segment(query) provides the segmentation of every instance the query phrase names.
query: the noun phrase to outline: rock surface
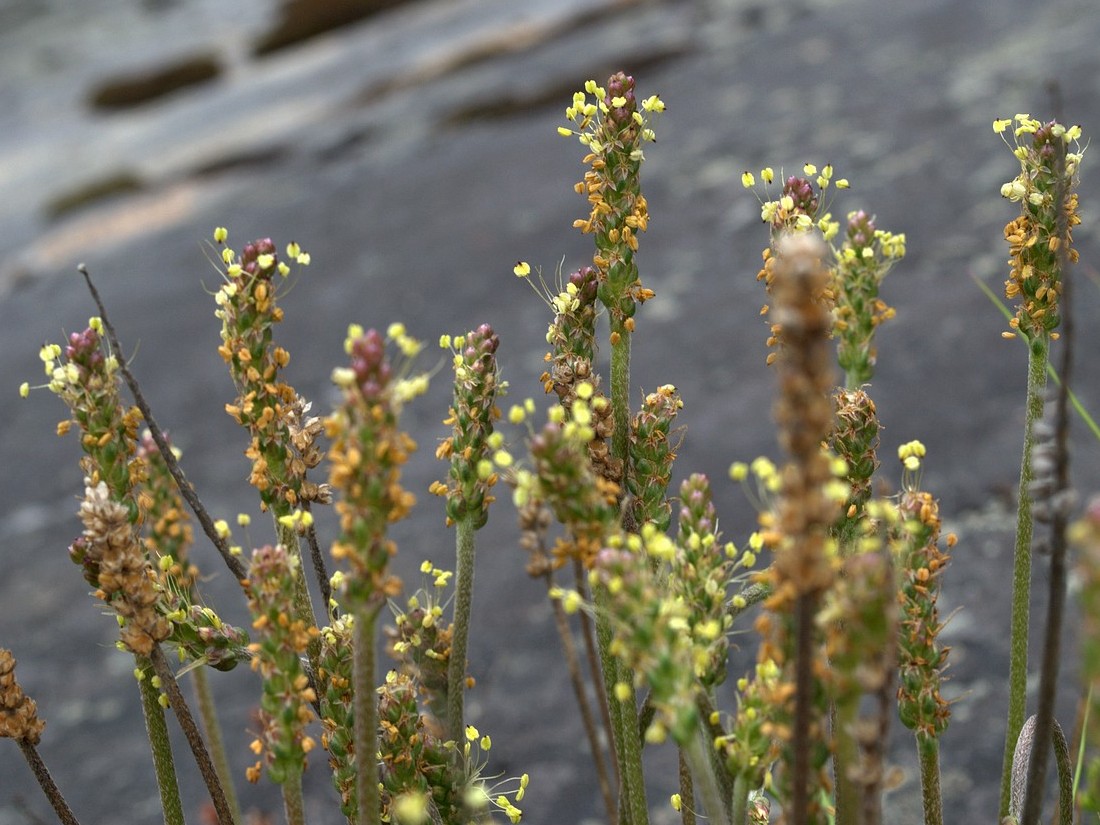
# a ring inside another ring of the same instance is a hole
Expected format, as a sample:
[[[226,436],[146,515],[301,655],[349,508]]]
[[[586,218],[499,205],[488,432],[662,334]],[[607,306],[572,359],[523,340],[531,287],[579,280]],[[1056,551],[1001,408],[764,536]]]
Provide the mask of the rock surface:
[[[428,341],[490,321],[503,340],[499,354],[515,399],[537,394],[547,309],[510,275],[517,258],[553,272],[564,255],[566,272],[588,261],[591,243],[569,227],[585,210],[571,186],[583,173],[580,147],[554,133],[574,88],[624,67],[669,104],[643,172],[653,222],[640,247],[643,279],[659,296],[639,313],[634,358],[635,394],[674,381],[685,399],[686,437],[673,482],[699,470],[714,478],[724,533],[740,543],[752,528],[751,511],[724,473],[730,461],[777,453],[770,418],[773,377],[764,366],[766,327],[756,314],[764,293],[753,279],[766,238],[753,197],[739,186],[741,170],[830,162],[855,185],[835,201],[836,214],[865,207],[887,228],[908,234],[909,254],[883,290],[899,317],[881,329],[874,395],[884,425],[882,456],[888,477],[896,444],[918,437],[929,447],[925,480],[960,539],[942,595],[952,653],[953,718],[943,753],[947,821],[993,821],[1003,738],[1012,509],[1022,418],[1025,360],[1022,348],[999,337],[1004,322],[971,279],[997,287],[1004,278],[1002,227],[1015,211],[996,194],[1016,165],[989,127],[995,116],[1049,112],[1048,80],[1059,81],[1066,115],[1092,136],[1100,126],[1100,18],[1087,0],[910,3],[861,0],[626,2],[595,0],[421,0],[258,59],[251,50],[277,17],[270,1],[0,1],[0,313],[0,461],[0,644],[15,649],[21,682],[48,722],[41,750],[82,822],[154,823],[160,820],[128,657],[113,651],[114,621],[100,614],[64,550],[77,531],[78,446],[52,435],[62,407],[44,390],[20,401],[18,383],[38,380],[40,343],[84,326],[94,309],[74,270],[84,260],[98,283],[157,416],[185,452],[185,468],[216,515],[255,512],[240,432],[222,411],[233,390],[215,351],[219,335],[209,291],[218,277],[204,245],[214,225],[227,225],[237,246],[261,234],[302,243],[315,261],[286,299],[281,338],[293,356],[287,378],[323,410],[329,403],[328,376],[350,321],[381,327],[397,319]],[[525,576],[509,505],[500,502],[484,535],[478,562],[470,667],[479,681],[468,702],[471,719],[494,738],[492,770],[532,774],[524,821],[549,824],[597,821],[600,808],[544,592]],[[432,455],[450,393],[442,371],[429,396],[408,408],[406,423],[422,446],[407,475],[421,499],[420,514],[397,528],[400,571],[411,585],[423,557],[447,564],[453,540],[426,486],[443,471]],[[112,79],[155,75],[203,54],[215,56],[217,76],[119,111],[92,110],[94,94]],[[0,825],[51,818],[15,747],[0,746]],[[235,766],[243,775],[256,682],[244,668],[216,679]],[[1079,395],[1096,412],[1097,289],[1079,277]],[[919,795],[911,743],[898,731],[893,759],[908,773],[890,800],[890,822],[919,822]],[[1081,274],[1095,274],[1098,174],[1086,152],[1082,181]],[[210,548],[198,546],[210,601],[244,624],[244,608]],[[673,753],[656,750],[650,800],[655,823],[672,822]],[[320,754],[306,784],[312,822],[339,821]],[[1073,473],[1084,494],[1100,487],[1096,442],[1079,435]],[[182,787],[192,819],[204,796],[183,754]],[[264,785],[243,789],[245,805],[278,811],[278,796]],[[1071,725],[1075,687],[1067,677],[1059,714]]]

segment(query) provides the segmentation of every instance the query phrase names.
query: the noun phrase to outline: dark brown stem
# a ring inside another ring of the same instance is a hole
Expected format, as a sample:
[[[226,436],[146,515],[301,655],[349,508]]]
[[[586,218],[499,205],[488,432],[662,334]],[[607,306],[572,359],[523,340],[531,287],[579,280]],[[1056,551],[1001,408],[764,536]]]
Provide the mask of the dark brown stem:
[[[65,800],[34,745],[21,738],[18,742],[26,760],[39,784],[52,806],[62,825],[79,825],[78,821]]]
[[[306,536],[310,549],[310,553],[315,575],[317,577],[323,604],[324,615],[331,621],[339,616],[338,608],[332,603],[332,594],[331,583],[323,555],[320,549],[316,534],[315,526],[311,523],[307,529]],[[307,512],[311,511],[311,502],[303,502],[303,509]]]
[[[795,607],[796,637],[795,702],[792,741],[793,758],[791,792],[792,802],[791,823],[808,823],[811,731],[813,704],[814,617],[816,612],[817,594],[811,591],[799,595]]]
[[[213,763],[198,728],[160,645],[156,644],[153,648],[149,658],[161,682],[161,686],[188,742],[212,801],[218,818],[219,825],[235,825],[232,812]]]
[[[161,429],[157,424],[136,380],[123,357],[120,343],[116,333],[108,318],[105,306],[85,265],[81,263],[76,267],[83,276],[97,308],[112,349],[119,361],[121,371],[147,424],[155,442],[181,494],[195,515],[205,533],[216,548],[237,581],[242,583],[247,577],[247,573],[241,561],[230,553],[227,542],[219,536],[212,520],[179,465]]]
[[[693,779],[682,749],[679,749],[679,789],[681,805],[680,810],[682,825],[696,825],[696,818],[694,810],[694,786]]]

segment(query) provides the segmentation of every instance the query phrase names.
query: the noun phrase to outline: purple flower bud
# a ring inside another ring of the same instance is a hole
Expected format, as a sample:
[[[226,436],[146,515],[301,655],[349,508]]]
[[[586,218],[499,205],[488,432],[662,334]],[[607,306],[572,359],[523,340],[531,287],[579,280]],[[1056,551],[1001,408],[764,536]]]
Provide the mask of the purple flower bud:
[[[784,186],[783,195],[789,195],[793,199],[796,210],[809,215],[815,215],[818,205],[818,201],[811,184],[807,179],[791,176],[787,180]]]
[[[65,350],[66,359],[87,371],[94,371],[101,367],[104,362],[104,358],[100,345],[100,335],[93,328],[87,328],[83,332],[70,334],[69,343]]]
[[[351,367],[355,374],[357,383],[363,396],[369,400],[375,400],[383,393],[389,382],[392,372],[391,368],[385,357],[385,342],[378,330],[371,328],[352,343]]]
[[[590,305],[595,302],[597,296],[598,282],[598,272],[593,266],[586,266],[572,273],[569,280],[577,289],[576,297],[582,307]]]
[[[847,237],[852,247],[858,249],[869,247],[873,244],[875,228],[873,216],[868,215],[865,211],[860,210],[850,215],[847,228]]]

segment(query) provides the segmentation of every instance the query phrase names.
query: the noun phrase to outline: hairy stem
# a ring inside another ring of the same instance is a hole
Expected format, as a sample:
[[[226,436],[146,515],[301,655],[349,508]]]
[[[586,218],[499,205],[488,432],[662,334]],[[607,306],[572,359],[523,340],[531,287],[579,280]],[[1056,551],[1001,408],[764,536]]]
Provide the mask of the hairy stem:
[[[242,820],[239,804],[219,722],[206,668],[198,667],[191,672],[198,710],[209,746],[211,757],[225,793],[234,821],[238,825]]]
[[[747,825],[748,821],[749,789],[748,782],[745,776],[739,774],[734,781],[734,786],[731,811],[732,811],[731,819],[732,825]]]
[[[1033,526],[1030,487],[1033,480],[1032,455],[1035,440],[1034,425],[1043,415],[1049,342],[1045,336],[1030,341],[1024,440],[1019,487],[1016,538],[1014,552],[1010,647],[1009,704],[1002,774],[1000,818],[1008,814],[1011,791],[1012,758],[1016,742],[1025,719],[1028,654],[1028,634]]]
[[[1065,259],[1065,245],[1057,256],[1057,266],[1061,273],[1062,341],[1060,372],[1061,378],[1056,397],[1054,413],[1054,444],[1053,491],[1045,503],[1050,512],[1050,569],[1047,619],[1042,655],[1035,736],[1042,743],[1052,736],[1057,725],[1054,715],[1055,696],[1058,678],[1068,575],[1066,560],[1067,546],[1066,530],[1068,514],[1062,506],[1069,491],[1068,416],[1068,388],[1070,384],[1073,361],[1073,326],[1070,297],[1071,281]],[[1029,762],[1023,810],[1022,824],[1039,822],[1043,786],[1046,774],[1048,748],[1040,747],[1033,750]],[[1059,184],[1054,200],[1061,204],[1066,198],[1064,147],[1055,159]],[[1064,209],[1060,214],[1057,229],[1057,237],[1064,237],[1068,230]],[[1056,738],[1061,737],[1062,749],[1069,749],[1059,727]],[[1060,785],[1064,788],[1066,778],[1059,764]]]
[[[602,675],[612,727],[612,743],[620,773],[619,822],[628,825],[646,825],[648,818],[644,796],[644,781],[641,771],[639,726],[633,688],[626,701],[619,701],[615,692],[620,676],[618,661],[611,652],[612,632],[607,612],[608,593],[604,586],[598,585],[593,588],[596,607],[596,635],[602,669]],[[639,804],[639,790],[642,799]]]
[[[793,760],[791,786],[791,823],[808,822],[809,801],[811,728],[813,708],[813,633],[817,599],[814,592],[799,594],[795,606],[796,640],[795,685],[795,704],[792,737]]]
[[[380,825],[381,805],[375,756],[378,752],[378,713],[375,688],[375,645],[377,609],[368,609],[356,611],[354,627],[353,687],[354,705],[354,739],[357,764],[356,788],[358,801],[356,825]]]
[[[50,802],[60,822],[64,825],[80,825],[57,786],[35,746],[24,739],[19,739],[18,743],[28,764],[35,776],[40,786]]]
[[[152,753],[154,769],[161,801],[165,825],[183,825],[184,820],[173,756],[163,707],[159,703],[159,690],[151,684],[151,680],[146,678],[139,681],[143,712]],[[150,667],[150,661],[147,657],[135,656],[139,668],[144,672]]]
[[[164,655],[163,650],[159,644],[154,646],[150,658],[154,670],[161,681],[163,690],[190,747],[215,809],[219,825],[233,825],[233,816],[220,781],[197,725],[188,707],[173,673]]]
[[[939,755],[938,741],[935,737],[919,733],[916,737],[920,771],[924,817],[924,825],[943,825],[942,800],[940,782]]]
[[[715,775],[705,741],[705,727],[695,731],[689,742],[684,745],[681,752],[690,769],[700,794],[706,814],[708,823],[715,825],[731,825],[728,800],[724,799],[718,779]]]
[[[295,585],[294,604],[295,612],[307,627],[318,626],[315,612],[308,586],[304,564],[298,564]],[[274,513],[277,539],[286,549],[288,554],[301,560],[301,545],[297,529],[280,523],[278,513]],[[319,636],[310,641],[307,648],[307,654],[311,675],[317,673],[321,642]]]
[[[302,790],[302,774],[295,771],[290,771],[281,786],[285,812],[287,820],[287,825],[305,825],[304,802]]]
[[[447,691],[447,725],[448,737],[458,743],[464,742],[464,702],[469,628],[472,606],[472,594],[476,552],[474,514],[468,514],[456,523],[456,574],[452,644],[448,668]]]
[[[694,809],[694,803],[695,797],[693,780],[690,769],[682,747],[678,755],[678,770],[680,803],[681,825],[696,825],[696,817]]]

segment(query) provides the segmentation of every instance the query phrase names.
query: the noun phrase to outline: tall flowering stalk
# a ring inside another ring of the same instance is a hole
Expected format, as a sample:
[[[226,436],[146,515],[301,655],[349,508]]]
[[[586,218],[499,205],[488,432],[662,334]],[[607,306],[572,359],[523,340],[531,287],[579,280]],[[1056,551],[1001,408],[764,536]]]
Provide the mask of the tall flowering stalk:
[[[212,692],[204,664],[220,670],[231,670],[240,660],[248,657],[247,636],[243,631],[223,622],[211,608],[197,603],[198,568],[189,558],[193,532],[182,498],[164,458],[150,433],[146,431],[139,442],[138,455],[145,464],[146,472],[141,484],[141,498],[146,512],[144,545],[149,558],[156,561],[167,618],[172,622],[171,641],[196,664],[190,671],[198,706],[214,763],[236,823],[242,820]],[[178,459],[180,450],[171,445],[172,454]]]
[[[146,559],[138,531],[140,512],[135,486],[144,475],[144,464],[135,456],[140,415],[136,408],[123,408],[119,391],[119,366],[116,356],[104,349],[100,319],[94,317],[85,331],[71,334],[64,350],[57,344],[45,345],[39,353],[50,381],[48,387],[68,405],[72,417],[58,424],[59,435],[78,425],[84,456],[80,464],[85,473],[85,494],[79,510],[85,533],[70,546],[70,558],[82,567],[85,580],[95,588],[95,595],[113,608],[120,620],[120,644],[135,655],[144,711],[166,823],[184,821],[166,723],[158,692],[144,676],[151,670],[150,656],[156,643],[167,638],[172,626],[156,609],[159,598],[156,572]]]
[[[900,622],[898,645],[899,684],[898,693],[899,716],[904,725],[914,731],[920,765],[925,824],[936,825],[944,822],[939,780],[938,739],[946,729],[950,715],[949,705],[939,693],[949,649],[939,644],[938,636],[942,628],[937,609],[938,581],[948,562],[948,556],[939,547],[941,523],[937,503],[930,494],[916,488],[916,477],[925,449],[919,442],[911,442],[898,449],[906,470],[903,493],[898,504],[899,518],[894,543],[900,582],[899,592]],[[948,535],[945,542],[950,548],[955,542],[954,535]]]
[[[829,549],[828,529],[836,519],[837,501],[827,492],[833,469],[821,445],[833,427],[833,407],[829,394],[834,374],[829,361],[830,311],[819,298],[828,287],[829,273],[823,261],[827,248],[814,230],[782,236],[777,242],[772,289],[776,304],[773,319],[781,331],[783,347],[776,361],[779,369],[779,396],[774,409],[780,440],[790,458],[782,474],[782,489],[775,526],[779,540],[770,574],[773,591],[759,625],[765,639],[760,651],[760,661],[771,659],[781,667],[787,684],[772,696],[781,721],[777,730],[784,742],[785,785],[790,803],[785,812],[785,822],[809,825],[826,821],[818,791],[827,785],[822,772],[828,753],[823,675],[819,633],[815,619],[822,595],[834,578],[833,555]]]
[[[559,127],[561,135],[575,135],[588,150],[584,160],[591,167],[575,190],[586,196],[590,205],[589,217],[575,222],[574,226],[595,236],[596,251],[592,260],[598,274],[597,296],[608,312],[610,323],[611,365],[611,402],[616,426],[612,435],[612,456],[625,463],[629,436],[629,377],[630,341],[637,306],[654,295],[641,284],[635,257],[638,247],[638,233],[646,231],[648,224],[648,206],[640,187],[640,169],[644,158],[642,142],[655,140],[646,115],[664,111],[664,103],[655,95],[643,101],[639,112],[633,77],[620,72],[610,77],[606,89],[589,80],[583,92],[577,92],[566,114],[574,127]]]
[[[606,88],[589,79],[583,92],[576,92],[566,114],[573,126],[558,128],[563,136],[575,135],[588,151],[583,161],[591,167],[574,189],[588,198],[590,215],[573,223],[581,232],[594,234],[596,249],[592,262],[597,271],[597,296],[608,312],[610,324],[610,398],[614,427],[611,437],[611,457],[615,463],[626,468],[630,433],[629,381],[631,337],[637,305],[654,296],[652,291],[642,286],[635,257],[638,247],[638,233],[648,229],[648,207],[640,186],[640,170],[644,157],[642,143],[656,139],[646,116],[665,110],[663,102],[655,95],[643,101],[639,112],[634,78],[619,71],[609,79]],[[625,742],[634,734],[613,715],[617,755],[623,773],[627,814],[633,825],[640,825],[649,819],[644,803],[644,787],[641,783],[640,750]],[[601,652],[605,667],[617,667],[605,648]],[[634,699],[630,697],[619,710],[634,711]],[[601,645],[608,641],[606,632],[601,634]],[[624,682],[613,674],[612,682]]]
[[[1044,123],[1020,113],[1013,118],[993,121],[994,131],[1001,135],[1021,165],[1019,174],[1001,188],[1002,196],[1020,205],[1020,215],[1005,226],[1004,237],[1009,246],[1010,277],[1005,282],[1005,296],[1018,303],[1006,337],[1021,336],[1028,345],[1029,353],[1024,440],[1018,496],[1017,528],[1014,555],[1009,686],[1009,704],[1001,788],[1001,817],[1007,815],[1011,789],[1011,767],[1015,744],[1025,719],[1030,583],[1033,527],[1030,486],[1034,477],[1032,462],[1035,423],[1042,417],[1050,343],[1056,337],[1060,319],[1059,301],[1062,290],[1062,266],[1077,260],[1078,254],[1072,247],[1072,228],[1080,223],[1076,190],[1082,153],[1080,126],[1066,127],[1055,121]],[[1011,129],[1012,142],[1004,134]]]
[[[499,345],[499,338],[487,323],[463,336],[445,337],[440,342],[453,350],[454,394],[447,422],[453,425],[452,434],[440,444],[436,455],[451,462],[447,482],[434,484],[431,491],[446,496],[447,522],[456,526],[456,572],[453,636],[447,684],[447,733],[453,741],[460,742],[464,726],[464,700],[467,660],[467,650],[475,561],[475,532],[487,523],[489,505],[494,499],[491,490],[498,480],[491,454],[500,448],[500,436],[494,437],[494,421],[501,416],[495,400],[502,389],[495,353]]]
[[[353,703],[357,809],[355,820],[360,825],[380,822],[381,806],[375,757],[378,751],[378,709],[375,690],[375,653],[377,617],[388,599],[400,592],[401,581],[388,572],[388,564],[397,547],[387,535],[389,525],[405,517],[416,499],[399,484],[401,471],[416,443],[397,426],[402,404],[426,388],[426,376],[406,377],[396,371],[386,352],[386,339],[377,331],[351,326],[345,344],[351,365],[335,370],[332,378],[343,394],[341,406],[326,421],[326,432],[332,440],[330,484],[341,495],[335,506],[340,519],[340,536],[332,546],[333,558],[347,563],[350,569],[342,579],[342,601],[353,616]],[[388,337],[396,342],[408,359],[415,355],[422,346],[406,334],[403,325],[393,324]]]
[[[289,364],[290,353],[274,343],[274,326],[283,319],[283,311],[278,305],[280,287],[292,270],[281,258],[269,237],[246,244],[239,255],[225,244],[229,233],[222,227],[213,233],[225,267],[223,283],[215,295],[217,317],[222,320],[221,341],[218,351],[228,367],[239,396],[225,408],[228,414],[249,431],[250,443],[244,454],[253,462],[249,480],[259,493],[262,507],[273,514],[280,543],[292,554],[299,554],[299,537],[311,523],[311,517],[298,511],[312,502],[327,502],[330,498],[328,487],[307,481],[306,471],[320,462],[323,453],[312,442],[320,430],[319,422],[310,422],[304,417],[310,406],[278,374]],[[297,615],[315,625],[316,620],[305,576],[304,566],[297,565]],[[286,248],[286,258],[304,266],[309,264],[310,256],[293,243]],[[311,646],[310,656],[316,666],[317,642]]]

